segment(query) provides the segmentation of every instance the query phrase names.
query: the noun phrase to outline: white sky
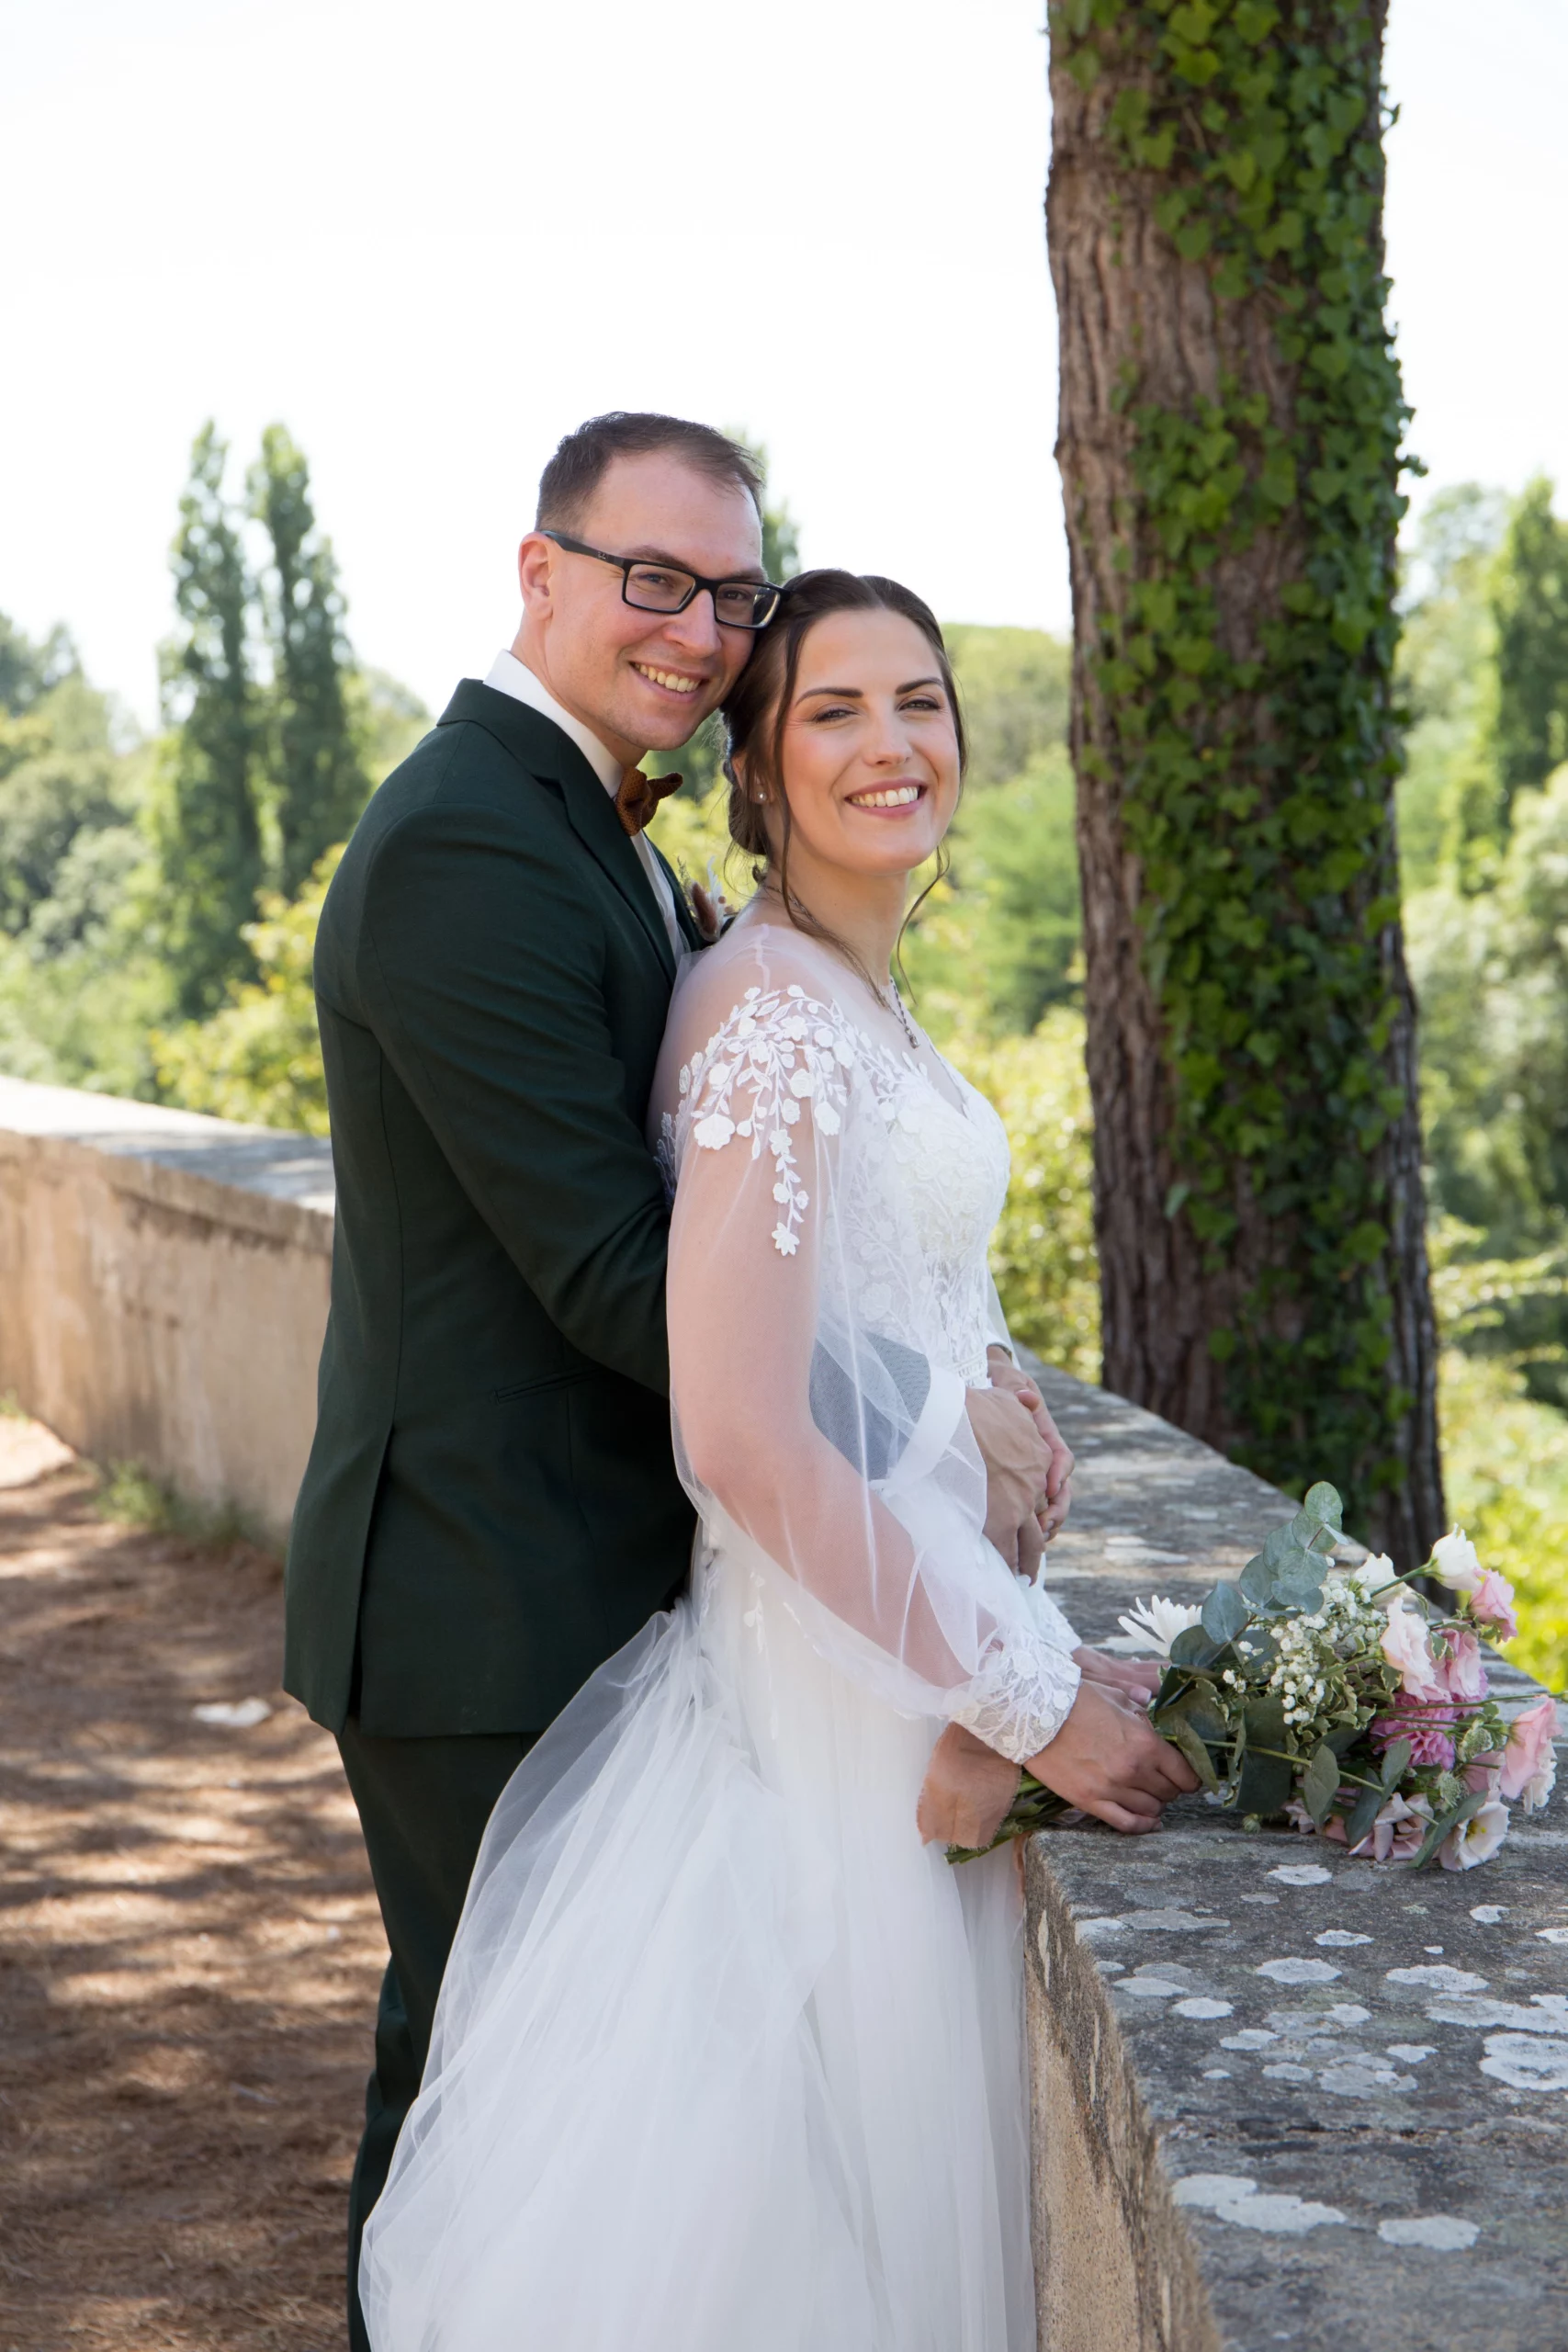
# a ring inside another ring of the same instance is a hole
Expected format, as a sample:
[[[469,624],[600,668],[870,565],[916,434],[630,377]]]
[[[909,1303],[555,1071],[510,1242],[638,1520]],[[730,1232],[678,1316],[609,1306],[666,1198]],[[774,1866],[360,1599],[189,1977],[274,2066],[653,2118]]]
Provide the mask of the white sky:
[[[304,447],[344,572],[356,648],[440,707],[458,673],[481,669],[514,627],[513,553],[542,462],[562,430],[606,406],[664,408],[747,427],[770,446],[775,483],[803,521],[805,557],[901,574],[949,616],[1066,628],[1069,610],[1055,461],[1055,327],[1040,208],[1048,141],[1041,0],[0,0],[0,216],[6,220],[8,346],[0,375],[0,605],[34,634],[65,618],[94,675],[152,717],[155,641],[172,624],[166,552],[193,434],[210,413],[248,464],[265,422],[283,418]],[[1541,466],[1568,486],[1568,314],[1558,257],[1568,224],[1568,9],[1558,0],[1393,0],[1388,74],[1404,118],[1391,139],[1390,255],[1416,447],[1438,484],[1475,477],[1514,487]]]

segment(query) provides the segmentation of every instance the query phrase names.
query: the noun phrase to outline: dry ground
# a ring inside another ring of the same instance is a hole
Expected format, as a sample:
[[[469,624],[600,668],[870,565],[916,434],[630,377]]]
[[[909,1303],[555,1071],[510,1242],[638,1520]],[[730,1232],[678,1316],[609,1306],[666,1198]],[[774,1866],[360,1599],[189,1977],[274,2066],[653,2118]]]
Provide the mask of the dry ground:
[[[92,1476],[32,1424],[0,1418],[0,2352],[341,2352],[344,2213],[384,1946],[355,1821],[333,1745],[278,1689],[281,1580],[277,1565],[244,1545],[219,1551],[107,1524],[94,1511]],[[192,1713],[200,1702],[267,1698],[270,1718],[248,1730],[206,1726]]]

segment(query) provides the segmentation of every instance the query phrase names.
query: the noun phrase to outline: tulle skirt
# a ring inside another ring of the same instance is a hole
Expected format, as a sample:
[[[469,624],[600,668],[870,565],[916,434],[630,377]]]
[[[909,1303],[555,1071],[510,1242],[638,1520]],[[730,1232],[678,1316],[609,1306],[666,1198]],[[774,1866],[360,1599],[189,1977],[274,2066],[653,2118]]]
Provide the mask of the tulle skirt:
[[[804,1638],[777,1571],[742,1551],[706,1561],[691,1600],[656,1620],[593,1679],[513,1776],[487,1831],[442,1993],[427,2072],[366,2236],[360,2293],[376,2352],[1033,2352],[1020,1901],[1010,1851],[955,1870],[919,1840],[913,1814],[935,1726],[899,1716],[823,1660]]]

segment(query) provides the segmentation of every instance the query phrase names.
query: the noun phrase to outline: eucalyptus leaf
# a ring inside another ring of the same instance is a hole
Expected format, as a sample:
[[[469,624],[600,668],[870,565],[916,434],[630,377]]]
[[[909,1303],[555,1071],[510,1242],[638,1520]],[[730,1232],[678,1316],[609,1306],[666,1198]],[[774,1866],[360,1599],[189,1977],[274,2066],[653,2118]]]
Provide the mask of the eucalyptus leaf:
[[[1339,1759],[1329,1744],[1323,1741],[1314,1751],[1302,1782],[1302,1800],[1315,1825],[1321,1828],[1332,1807],[1340,1781]]]
[[[1281,1812],[1290,1798],[1292,1789],[1292,1771],[1289,1760],[1280,1756],[1261,1754],[1249,1746],[1243,1760],[1235,1800],[1236,1810],[1243,1815],[1256,1815],[1266,1819]]]
[[[1401,1739],[1394,1742],[1386,1751],[1382,1758],[1382,1790],[1385,1794],[1393,1791],[1409,1767],[1413,1751],[1413,1743],[1407,1739]]]
[[[1348,1843],[1353,1849],[1369,1834],[1384,1800],[1384,1791],[1378,1786],[1359,1791],[1348,1817],[1346,1826]]]
[[[1247,1624],[1250,1613],[1246,1601],[1234,1584],[1228,1581],[1216,1584],[1202,1603],[1201,1623],[1204,1631],[1217,1643],[1223,1645],[1235,1640]]]
[[[1337,1530],[1342,1526],[1343,1502],[1337,1489],[1328,1482],[1316,1482],[1309,1488],[1303,1499],[1303,1510],[1322,1524]]]
[[[1276,1585],[1272,1598],[1272,1606],[1307,1613],[1315,1609],[1322,1600],[1322,1576],[1315,1573],[1304,1561],[1300,1570],[1280,1577]]]
[[[1258,1555],[1248,1561],[1237,1578],[1237,1589],[1254,1607],[1266,1605],[1271,1594],[1275,1575],[1274,1568],[1263,1555]]]
[[[1289,1525],[1280,1525],[1271,1529],[1266,1540],[1261,1556],[1277,1571],[1295,1564],[1300,1560],[1301,1547],[1295,1541]]]
[[[1224,1644],[1215,1642],[1199,1624],[1184,1628],[1172,1641],[1169,1655],[1173,1664],[1190,1667],[1211,1664]]]
[[[1188,1719],[1179,1715],[1174,1720],[1169,1730],[1163,1735],[1174,1744],[1191,1765],[1206,1789],[1213,1791],[1218,1789],[1218,1777],[1207,1747]]]

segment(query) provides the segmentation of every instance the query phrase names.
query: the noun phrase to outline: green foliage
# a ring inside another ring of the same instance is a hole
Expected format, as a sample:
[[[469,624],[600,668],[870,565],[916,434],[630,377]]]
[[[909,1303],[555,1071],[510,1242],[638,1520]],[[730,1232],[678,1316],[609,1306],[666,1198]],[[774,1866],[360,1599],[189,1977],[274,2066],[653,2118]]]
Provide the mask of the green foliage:
[[[1411,964],[1423,1012],[1423,1080],[1428,1145],[1440,1201],[1451,1214],[1484,1233],[1486,1255],[1506,1257],[1568,1238],[1568,768],[1565,764],[1540,791],[1521,790],[1514,797],[1512,828],[1491,891],[1468,893],[1451,877],[1412,898],[1406,913]]]
[[[263,896],[261,920],[245,927],[258,978],[231,983],[228,1003],[205,1022],[155,1034],[152,1041],[160,1091],[186,1107],[239,1122],[324,1135],[329,1132],[325,1085],[312,990],[312,961],[316,931],[324,895],[343,852],[341,842],[322,854],[301,894],[291,902],[274,893]]]
[[[243,938],[264,875],[254,786],[261,720],[250,675],[246,639],[251,584],[237,526],[223,492],[227,449],[210,422],[197,436],[173,553],[176,606],[186,633],[164,653],[164,717],[174,727],[159,782],[152,825],[161,871],[160,904],[163,953],[173,973],[182,1011],[196,1016],[218,1004],[229,981],[248,964]]]
[[[926,901],[906,943],[905,963],[924,1019],[943,1022],[964,1015],[987,1030],[1030,1034],[1049,1006],[1077,1001],[1079,991],[1078,955],[1081,929],[1074,828],[1074,782],[1066,749],[1053,744],[1009,783],[965,793],[951,833],[952,872]]]
[[[85,901],[93,896],[84,866],[92,857],[87,845],[111,830],[124,835],[130,816],[122,763],[111,744],[107,705],[75,672],[30,700],[20,716],[0,710],[0,929],[14,937],[35,933],[41,914],[47,951],[59,949],[87,919]],[[74,911],[69,922],[45,911],[62,888]]]
[[[58,625],[44,642],[36,645],[6,616],[0,613],[0,708],[16,715],[27,711],[39,698],[81,667],[69,632]]]
[[[992,1247],[993,1271],[1013,1335],[1043,1359],[1091,1382],[1099,1376],[1099,1284],[1092,1228],[1091,1119],[1084,1062],[1082,1016],[1067,1007],[1050,1010],[1032,1035],[987,1038],[964,1026],[943,1035],[942,1049],[998,1110],[1008,1129],[1011,1156],[1010,1188]]]
[[[1529,1398],[1521,1372],[1506,1360],[1475,1358],[1456,1347],[1445,1350],[1440,1368],[1446,1484],[1452,1516],[1467,1530],[1482,1558],[1515,1584],[1520,1633],[1509,1657],[1561,1692],[1568,1684],[1568,1417]]]
[[[277,888],[285,897],[293,897],[328,847],[347,839],[370,789],[344,685],[351,656],[344,632],[344,605],[331,542],[317,530],[305,457],[281,424],[265,429],[260,458],[248,477],[251,512],[265,526],[271,543],[271,566],[262,587],[266,633],[272,655],[272,688],[265,702],[265,741],[262,757],[279,844],[274,870]]]
[[[1464,840],[1480,827],[1491,832],[1495,794],[1489,741],[1495,701],[1495,634],[1488,597],[1488,576],[1507,520],[1502,494],[1469,482],[1434,495],[1422,515],[1406,567],[1404,623],[1397,665],[1398,685],[1408,714],[1404,771],[1396,791],[1402,884],[1407,893],[1438,882],[1450,862],[1464,859]]]
[[[947,624],[943,632],[958,684],[968,738],[967,791],[972,794],[1010,781],[1038,763],[1044,753],[1066,742],[1070,688],[1071,648],[1064,641],[1036,629]]]
[[[1375,1155],[1404,1104],[1384,1058],[1396,1011],[1383,935],[1397,911],[1386,799],[1399,762],[1392,704],[1398,449],[1407,414],[1385,322],[1379,222],[1382,184],[1378,16],[1371,0],[1055,0],[1052,40],[1086,87],[1112,61],[1126,76],[1105,131],[1129,170],[1147,175],[1156,218],[1183,260],[1202,266],[1220,309],[1245,297],[1287,395],[1274,402],[1227,377],[1182,411],[1149,400],[1135,375],[1121,387],[1138,495],[1118,530],[1134,550],[1123,623],[1109,631],[1097,662],[1128,839],[1141,863],[1144,962],[1168,1031],[1173,1097],[1171,1213],[1186,1218],[1215,1267],[1228,1261],[1245,1199],[1259,1205],[1277,1246],[1223,1339],[1230,1408],[1256,1468],[1289,1482],[1313,1459],[1344,1464],[1356,1513],[1404,1475],[1396,1430],[1412,1401],[1391,1380],[1390,1207]],[[1242,650],[1220,628],[1215,568],[1269,548],[1287,519],[1292,571]]]
[[[1568,760],[1568,526],[1553,515],[1551,483],[1538,477],[1515,503],[1490,584],[1496,651],[1495,765],[1506,833],[1508,813],[1517,792],[1540,786],[1550,773]]]

